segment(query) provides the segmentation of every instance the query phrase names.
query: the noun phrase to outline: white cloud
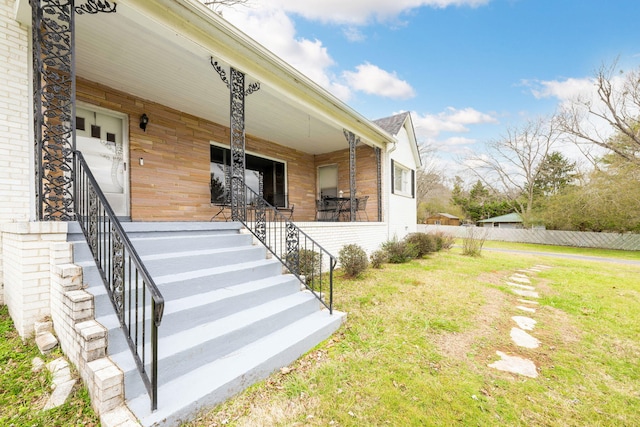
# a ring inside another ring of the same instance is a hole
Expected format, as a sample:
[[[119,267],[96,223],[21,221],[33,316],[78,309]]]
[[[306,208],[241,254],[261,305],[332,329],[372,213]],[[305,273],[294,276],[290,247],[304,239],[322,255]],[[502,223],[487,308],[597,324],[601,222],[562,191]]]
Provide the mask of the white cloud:
[[[367,38],[366,37],[362,32],[360,28],[355,26],[348,26],[344,28],[343,28],[342,32],[347,39],[348,40],[352,42],[359,42],[363,41]]]
[[[375,65],[368,63],[357,65],[356,71],[344,71],[343,76],[348,84],[355,90],[374,95],[396,99],[408,99],[414,97],[415,93],[411,85],[397,76],[395,72],[388,72]]]
[[[257,7],[231,9],[225,10],[224,17],[254,39],[315,82],[345,102],[351,97],[351,91],[349,87],[338,80],[331,70],[336,64],[321,41],[297,37],[294,23],[284,10],[275,8],[268,5],[255,6]]]
[[[475,125],[491,123],[498,123],[498,121],[493,115],[481,112],[469,107],[462,109],[457,109],[449,106],[446,110],[437,114],[429,114],[421,115],[414,113],[414,123],[417,135],[429,138],[436,138],[441,132],[464,133],[469,132],[468,125]]]
[[[591,78],[570,78],[563,80],[555,80],[543,81],[537,80],[527,81],[523,81],[523,85],[530,87],[531,92],[536,99],[551,98],[556,98],[561,102],[569,101],[579,96],[589,95],[594,93],[595,85],[595,81]]]
[[[406,12],[421,7],[445,8],[451,6],[462,6],[477,7],[487,4],[491,0],[396,0],[392,1],[386,0],[307,0],[303,1],[297,0],[269,0],[272,4],[277,5],[289,12],[295,13],[308,19],[334,23],[363,25],[371,21],[389,21]]]

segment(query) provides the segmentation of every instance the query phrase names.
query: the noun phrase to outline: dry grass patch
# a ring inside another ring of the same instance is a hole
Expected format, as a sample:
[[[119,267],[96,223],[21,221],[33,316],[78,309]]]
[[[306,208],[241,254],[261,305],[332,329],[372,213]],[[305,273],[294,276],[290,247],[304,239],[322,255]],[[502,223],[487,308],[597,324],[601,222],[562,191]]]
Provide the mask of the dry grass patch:
[[[455,249],[425,259],[368,271],[358,279],[348,280],[338,275],[335,280],[336,309],[348,312],[347,321],[336,335],[284,371],[278,373],[194,421],[190,426],[246,425],[303,426],[467,425],[552,426],[579,425],[638,425],[640,373],[637,364],[640,311],[625,308],[640,287],[636,279],[639,270],[630,267],[622,274],[619,266],[610,270],[592,263],[488,252],[479,258],[462,257]],[[530,276],[532,283],[541,294],[540,305],[535,315],[516,310],[518,296],[512,294],[503,279],[513,272],[536,264],[553,264],[553,269]],[[538,364],[541,376],[536,380],[494,370],[486,365],[496,360],[495,350],[531,358]],[[509,330],[516,325],[510,317],[517,314],[532,317],[539,322],[532,334],[543,342],[539,349],[519,349],[510,339]],[[612,296],[609,275],[615,275],[617,293]],[[620,314],[614,316],[608,306]]]

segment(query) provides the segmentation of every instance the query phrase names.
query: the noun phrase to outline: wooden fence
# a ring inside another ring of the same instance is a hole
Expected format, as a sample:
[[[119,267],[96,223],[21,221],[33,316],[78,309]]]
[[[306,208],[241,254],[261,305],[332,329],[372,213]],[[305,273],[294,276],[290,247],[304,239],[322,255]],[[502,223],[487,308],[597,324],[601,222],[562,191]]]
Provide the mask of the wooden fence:
[[[635,251],[640,249],[640,234],[620,233],[605,233],[526,229],[488,228],[473,227],[473,231],[477,237],[486,233],[486,240],[541,244],[565,246],[597,248]],[[432,225],[418,224],[418,231],[425,232],[441,231],[462,239],[467,236],[471,227]]]

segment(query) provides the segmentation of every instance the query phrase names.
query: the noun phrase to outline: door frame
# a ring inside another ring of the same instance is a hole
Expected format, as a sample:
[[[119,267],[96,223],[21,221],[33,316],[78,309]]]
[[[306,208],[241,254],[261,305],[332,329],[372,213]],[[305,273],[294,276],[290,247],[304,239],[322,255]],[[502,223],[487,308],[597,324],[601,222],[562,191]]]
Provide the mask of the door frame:
[[[123,180],[123,186],[125,205],[125,210],[124,217],[129,218],[131,217],[131,206],[130,183],[130,171],[131,167],[130,163],[129,140],[129,116],[125,113],[105,108],[97,105],[79,101],[77,101],[76,106],[83,109],[89,110],[96,113],[110,116],[121,120],[122,126],[123,162],[123,171],[124,175]],[[74,125],[74,133],[75,131],[75,123]]]

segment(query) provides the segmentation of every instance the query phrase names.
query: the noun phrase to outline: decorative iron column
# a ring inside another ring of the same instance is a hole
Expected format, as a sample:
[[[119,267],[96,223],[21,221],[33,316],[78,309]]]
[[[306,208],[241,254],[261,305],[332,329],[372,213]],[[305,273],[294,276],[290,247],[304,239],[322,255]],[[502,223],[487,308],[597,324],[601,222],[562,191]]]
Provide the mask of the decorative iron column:
[[[211,63],[223,82],[230,89],[230,140],[231,162],[231,212],[232,220],[237,221],[237,220],[246,221],[245,167],[246,163],[245,148],[245,97],[256,91],[260,88],[259,82],[252,83],[245,90],[245,74],[230,66],[230,82],[227,78],[226,73],[218,63],[211,57]]]
[[[74,219],[73,208],[73,152],[75,145],[73,132],[75,91],[74,40],[74,0],[31,0],[32,16],[34,111],[34,121],[36,213],[39,220],[61,220],[65,221]]]
[[[376,162],[377,172],[377,202],[378,222],[382,222],[382,167],[381,150],[379,147],[375,147]]]
[[[355,136],[353,132],[344,129],[343,132],[349,144],[349,150],[350,186],[350,221],[356,221],[356,213],[357,209],[356,200],[356,145],[360,142],[360,138]]]
[[[116,5],[104,0],[87,0],[77,7],[74,0],[30,0],[32,12],[33,97],[34,141],[36,210],[38,220],[56,220],[67,221],[75,219],[73,185],[73,152],[75,148],[75,100],[76,96],[75,49],[75,15],[116,12]]]

